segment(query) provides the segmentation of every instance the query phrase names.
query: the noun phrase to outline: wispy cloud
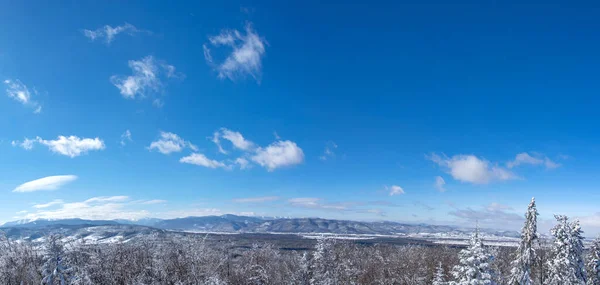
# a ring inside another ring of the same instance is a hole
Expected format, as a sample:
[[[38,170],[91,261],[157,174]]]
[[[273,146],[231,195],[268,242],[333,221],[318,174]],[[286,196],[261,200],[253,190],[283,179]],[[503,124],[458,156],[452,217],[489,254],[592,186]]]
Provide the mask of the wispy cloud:
[[[421,208],[425,210],[430,211],[434,210],[435,208],[432,207],[420,201],[415,201],[413,204],[413,205]]]
[[[250,163],[247,159],[240,157],[235,160],[234,163],[239,166],[240,169],[246,169],[251,167]]]
[[[129,129],[127,129],[121,136],[120,144],[123,146],[125,146],[127,143],[132,141],[132,137],[131,133]]]
[[[491,203],[486,206],[485,207],[486,210],[492,212],[502,211],[509,210],[513,210],[513,208],[509,206],[494,202],[492,203]]]
[[[337,149],[338,145],[334,142],[328,142],[325,147],[323,154],[319,157],[319,159],[324,161],[331,158],[335,158],[335,149]]]
[[[181,152],[185,147],[189,148],[194,151],[198,150],[197,146],[194,145],[190,142],[183,139],[176,134],[169,132],[165,132],[161,131],[160,136],[158,140],[152,142],[148,148],[150,150],[156,150],[163,154],[169,154],[175,152]]]
[[[207,167],[208,168],[222,168],[229,169],[229,166],[222,162],[215,160],[210,159],[205,156],[204,154],[198,153],[193,153],[189,155],[181,158],[178,162],[184,163]]]
[[[143,98],[153,94],[159,93],[163,89],[165,79],[172,78],[183,78],[184,76],[175,72],[175,67],[163,61],[157,60],[152,56],[147,56],[139,60],[129,60],[128,65],[132,71],[132,75],[127,76],[117,75],[110,76],[110,80],[113,85],[119,89],[120,93],[124,98],[128,99]],[[163,104],[162,100],[156,99],[154,101],[159,100],[159,105]]]
[[[236,131],[232,131],[226,128],[222,128],[218,131],[214,132],[212,140],[218,147],[219,152],[225,154],[229,153],[225,150],[224,150],[221,144],[221,138],[230,141],[235,148],[244,151],[250,151],[255,148],[255,144],[252,142],[244,138],[242,134]]]
[[[6,86],[6,93],[8,97],[13,99],[17,101],[25,106],[28,106],[34,109],[34,113],[39,114],[42,110],[42,106],[36,101],[32,100],[32,93],[27,86],[17,79],[13,80],[7,79],[3,81]],[[37,94],[36,89],[34,87],[33,92],[36,96]]]
[[[127,196],[122,195],[120,196],[104,196],[94,197],[84,201],[84,203],[101,202],[123,202],[129,200],[129,197]]]
[[[34,203],[33,208],[39,209],[51,207],[57,205],[65,204],[64,203],[64,201],[60,199],[56,199],[52,201],[44,204],[35,204]]]
[[[446,191],[445,186],[446,183],[444,179],[440,176],[436,176],[434,185],[436,189],[440,192],[444,192]]]
[[[538,153],[531,153],[535,155],[533,157],[528,153],[524,152],[516,155],[514,160],[510,161],[506,164],[508,168],[512,168],[521,165],[542,165],[548,169],[552,169],[557,168],[561,166],[560,164],[553,161],[546,156]]]
[[[586,235],[589,237],[600,234],[600,212],[597,212],[592,214],[584,216],[579,216],[573,217],[578,220],[579,220],[582,227],[586,229]]]
[[[269,171],[273,171],[278,168],[301,164],[304,160],[304,153],[300,147],[294,142],[288,140],[284,141],[277,141],[264,148],[258,148],[255,154],[250,158],[256,163],[264,167]]]
[[[101,197],[95,197],[79,202],[73,202],[58,204],[55,205],[61,205],[56,209],[51,210],[44,208],[40,208],[35,212],[26,213],[16,218],[20,219],[62,219],[77,218],[95,220],[102,220],[125,219],[135,220],[147,217],[149,216],[149,212],[145,210],[133,209],[130,208],[131,204],[127,203],[130,197],[124,196],[105,196]]]
[[[401,187],[397,185],[394,185],[390,186],[385,186],[385,190],[389,192],[389,196],[391,196],[405,194],[404,189]]]
[[[85,29],[82,31],[85,37],[89,38],[91,41],[102,40],[108,45],[114,40],[116,36],[123,33],[132,36],[139,33],[145,33],[150,34],[151,32],[139,29],[128,23],[126,23],[120,26],[113,27],[109,25],[104,25],[106,26],[93,30]]]
[[[226,212],[216,208],[196,208],[194,209],[173,210],[163,214],[162,217],[167,219],[176,218],[181,218],[195,216],[204,216],[221,215],[229,213],[232,214],[240,214],[242,213]],[[252,216],[252,213],[245,213],[243,215]]]
[[[260,82],[262,70],[262,59],[265,54],[265,49],[266,41],[257,34],[250,23],[245,26],[245,35],[241,32],[237,30],[224,30],[218,35],[209,37],[210,47],[208,43],[203,46],[204,56],[208,64],[214,67],[218,73],[219,78],[228,78],[233,81],[240,77],[242,78],[248,75],[252,76],[256,81]],[[211,47],[219,47],[221,46],[231,47],[232,51],[222,63],[215,62],[211,52]]]
[[[235,203],[261,203],[275,201],[280,199],[280,197],[274,196],[267,196],[263,197],[259,197],[245,198],[241,198],[233,199],[232,201]]]
[[[449,212],[448,214],[456,217],[471,225],[475,225],[476,222],[497,228],[501,225],[503,227],[518,228],[519,224],[523,221],[522,215],[512,212],[512,208],[508,206],[496,203],[492,203],[482,207],[479,209],[473,209],[469,207],[462,209],[457,208],[454,210]]]
[[[164,105],[164,101],[160,99],[157,98],[152,101],[152,105],[157,108],[162,108]]]
[[[163,204],[168,202],[166,200],[156,199],[152,199],[154,200],[149,200],[141,202],[141,204],[146,205],[148,205]]]
[[[518,176],[506,169],[492,164],[488,161],[484,159],[481,159],[473,155],[456,155],[452,157],[441,156],[437,154],[433,153],[426,158],[437,164],[445,170],[455,179],[463,182],[467,182],[477,184],[486,184],[492,181],[502,181],[518,179]]]
[[[11,142],[11,144],[14,148],[14,146],[19,146],[26,150],[31,150],[33,147],[33,145],[36,141],[36,139],[31,139],[25,138],[22,142],[16,141],[16,140]]]
[[[310,198],[294,198],[288,199],[288,202],[291,206],[307,208],[329,209],[338,210],[345,210],[349,207],[343,204],[331,203],[324,203],[323,199],[317,198]]]
[[[105,150],[105,143],[99,138],[80,138],[76,136],[60,136],[55,140],[47,140],[43,139],[38,136],[34,139],[26,139],[22,142],[17,141],[13,141],[11,145],[15,146],[19,145],[26,150],[32,150],[34,143],[38,143],[47,146],[52,152],[73,158],[87,153],[90,151]]]
[[[32,192],[46,190],[56,190],[65,185],[76,180],[78,176],[72,175],[58,175],[56,176],[49,176],[27,182],[22,184],[15,188],[12,192]]]
[[[292,198],[287,200],[287,202],[290,206],[308,209],[341,212],[349,212],[363,214],[374,214],[380,216],[385,216],[385,212],[381,209],[365,208],[365,206],[382,205],[376,202],[345,202],[333,203],[327,202],[321,198],[307,197],[303,197],[301,198]],[[385,206],[390,206],[386,204]]]

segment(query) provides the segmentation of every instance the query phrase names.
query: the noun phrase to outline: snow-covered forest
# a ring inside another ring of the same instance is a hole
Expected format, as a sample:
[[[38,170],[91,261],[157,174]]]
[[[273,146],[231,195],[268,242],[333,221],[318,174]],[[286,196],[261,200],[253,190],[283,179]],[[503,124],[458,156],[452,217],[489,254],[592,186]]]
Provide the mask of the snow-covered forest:
[[[91,244],[75,240],[67,241],[56,235],[48,236],[42,244],[3,238],[0,242],[0,284],[367,284],[433,284],[437,285],[522,284],[562,284],[600,285],[600,240],[595,240],[589,248],[584,248],[582,231],[577,220],[571,221],[566,216],[556,216],[556,224],[551,231],[552,240],[541,240],[537,231],[537,211],[533,198],[525,214],[525,222],[518,247],[487,247],[476,230],[472,236],[467,247],[408,245],[366,245],[328,238],[318,239],[313,250],[283,250],[266,243],[256,244],[251,247],[241,247],[229,242],[209,243],[200,235],[191,235],[183,238],[155,237],[133,241],[104,244]]]

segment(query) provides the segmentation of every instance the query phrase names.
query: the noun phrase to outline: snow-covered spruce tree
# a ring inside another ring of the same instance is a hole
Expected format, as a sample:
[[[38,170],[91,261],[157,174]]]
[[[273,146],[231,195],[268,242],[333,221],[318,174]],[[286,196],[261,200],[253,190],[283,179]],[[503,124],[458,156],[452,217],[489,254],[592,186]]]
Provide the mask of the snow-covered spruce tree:
[[[310,263],[309,256],[307,252],[304,252],[301,256],[297,257],[298,261],[297,261],[299,269],[293,274],[293,284],[297,284],[306,285],[310,284],[311,277],[310,270]]]
[[[335,254],[334,249],[334,241],[335,240],[323,237],[320,237],[317,241],[314,254],[312,259],[311,266],[312,277],[310,281],[310,285],[330,285],[337,284],[336,279],[335,280],[336,275],[334,271],[336,266]]]
[[[57,284],[64,285],[69,284],[70,278],[70,270],[65,261],[66,254],[65,252],[63,243],[59,235],[49,235],[47,239],[44,250],[44,259],[45,261],[42,267],[42,273],[43,277],[42,282],[43,285],[53,285]]]
[[[464,249],[459,252],[459,265],[454,266],[452,273],[455,281],[449,283],[453,285],[497,285],[493,280],[494,273],[490,266],[490,263],[493,258],[484,247],[479,234],[479,229],[478,227],[472,236],[469,242],[468,248]]]
[[[568,217],[561,215],[554,215],[558,223],[551,229],[551,233],[554,237],[552,252],[552,257],[548,262],[548,272],[547,285],[562,285],[566,284],[573,285],[582,285],[586,284],[586,276],[585,267],[582,256],[583,252],[583,233],[577,220],[573,222],[568,222]]]
[[[439,262],[437,267],[436,270],[432,284],[433,285],[446,285],[447,283],[445,280],[444,270],[443,269],[442,264],[443,263]]]
[[[600,285],[600,236],[594,240],[590,248],[589,258],[588,265],[588,274],[589,272],[588,278],[587,285]]]
[[[525,215],[525,223],[522,229],[521,240],[516,252],[515,260],[513,261],[509,284],[512,285],[529,285],[533,284],[532,276],[532,265],[534,265],[536,258],[536,244],[539,237],[537,231],[537,218],[538,214],[535,202],[535,198],[532,198]]]

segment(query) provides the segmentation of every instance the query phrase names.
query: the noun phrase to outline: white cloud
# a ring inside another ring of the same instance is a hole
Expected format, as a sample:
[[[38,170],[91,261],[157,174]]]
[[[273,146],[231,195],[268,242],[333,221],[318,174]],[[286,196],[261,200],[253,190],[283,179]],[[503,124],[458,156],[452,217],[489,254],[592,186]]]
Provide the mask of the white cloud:
[[[57,176],[50,176],[38,179],[24,183],[15,188],[12,192],[31,192],[45,190],[56,190],[68,183],[75,181],[78,177],[74,175],[59,175]]]
[[[495,165],[491,165],[487,160],[481,159],[473,155],[456,155],[450,158],[446,157],[447,156],[442,157],[434,153],[427,158],[446,169],[452,176],[456,180],[478,184],[486,184],[492,181],[503,181],[507,180],[518,179],[518,177],[510,171]]]
[[[84,201],[84,203],[103,202],[123,202],[129,200],[129,198],[130,197],[121,195],[122,196],[104,196],[94,197]]]
[[[155,149],[162,153],[167,154],[174,152],[180,152],[187,146],[195,152],[180,159],[179,162],[202,166],[210,168],[221,168],[229,170],[239,167],[239,169],[247,169],[252,167],[254,162],[270,171],[273,171],[278,168],[299,164],[303,162],[304,158],[304,154],[301,148],[297,146],[295,142],[289,141],[277,141],[263,148],[248,140],[239,132],[230,130],[226,128],[222,128],[212,134],[214,135],[208,139],[216,144],[220,153],[225,154],[230,154],[223,147],[222,143],[224,140],[231,142],[233,149],[240,150],[243,154],[235,159],[217,160],[208,158],[205,154],[198,153],[198,148],[187,141],[172,133],[161,132],[161,138],[150,145],[148,149],[152,150]]]
[[[262,59],[265,53],[265,48],[266,42],[252,29],[252,25],[248,24],[245,29],[246,33],[245,35],[236,30],[223,30],[219,35],[209,37],[210,44],[214,47],[225,46],[231,47],[232,51],[222,63],[215,63],[208,45],[203,45],[203,50],[206,61],[217,70],[219,78],[228,78],[232,80],[249,75],[259,82],[262,70]]]
[[[581,216],[575,217],[575,220],[579,220],[581,225],[586,231],[586,236],[591,237],[600,234],[600,212],[596,212],[596,213],[589,215],[585,216]]]
[[[51,207],[51,206],[64,204],[64,201],[60,199],[56,199],[52,201],[44,204],[37,204],[33,205],[33,208],[39,209]]]
[[[224,154],[228,154],[228,152],[224,150],[220,142],[220,132],[218,131],[213,133],[212,142],[216,144],[220,153]]]
[[[223,138],[230,141],[233,145],[235,147],[241,150],[247,151],[251,150],[254,146],[252,142],[247,140],[243,137],[241,133],[228,130],[223,128],[222,130],[221,128],[221,134],[222,138]]]
[[[375,205],[382,206],[380,205],[388,206],[392,205],[386,201],[379,201],[353,202],[349,201],[343,202],[334,202],[336,203],[327,202],[320,198],[308,197],[304,197],[302,198],[292,198],[287,200],[287,202],[290,206],[321,211],[330,211],[342,213],[347,213],[347,212],[363,214],[373,214],[379,216],[385,216],[385,212],[380,209],[366,208],[364,207]]]
[[[203,50],[204,56],[206,60],[209,64],[211,64],[213,63],[213,59],[209,49],[205,43],[203,46]]]
[[[22,83],[18,80],[13,81],[11,80],[5,80],[4,82],[7,86],[6,92],[9,97],[16,100],[25,105],[26,104],[30,103],[31,97],[31,95],[28,88]]]
[[[493,212],[509,210],[513,210],[513,208],[509,206],[494,202],[492,203],[491,203],[485,207],[488,211]]]
[[[156,141],[152,142],[148,148],[150,150],[156,150],[163,154],[169,154],[175,152],[179,152],[183,150],[183,149],[187,147],[195,151],[199,149],[194,145],[190,142],[184,140],[176,134],[170,132],[166,132],[160,131],[160,138]]]
[[[149,200],[147,201],[141,202],[141,204],[148,205],[160,204],[167,203],[167,201],[166,200],[154,199],[153,200]]]
[[[214,132],[212,140],[218,147],[219,151],[224,154],[228,154],[228,152],[223,149],[220,139],[222,138],[227,140],[231,142],[234,147],[240,150],[245,151],[250,151],[255,148],[255,144],[249,140],[245,139],[241,133],[224,128],[222,128],[218,131]]]
[[[561,166],[562,165],[551,160],[547,157],[545,157],[544,160],[544,166],[548,169],[552,169],[557,168]]]
[[[126,196],[112,196],[108,197],[94,197],[81,202],[62,203],[59,208],[51,210],[40,208],[36,212],[28,213],[16,218],[21,219],[62,219],[77,218],[95,220],[102,220],[125,219],[135,220],[148,217],[150,213],[145,210],[136,210],[126,208],[131,205],[126,201],[130,198]]]
[[[192,164],[209,168],[224,168],[228,169],[230,167],[228,166],[222,162],[214,160],[208,159],[204,154],[196,153],[192,153],[191,155],[184,157],[179,160],[182,163]]]
[[[484,206],[479,210],[475,210],[469,207],[462,209],[454,208],[456,209],[448,213],[449,215],[454,216],[462,220],[466,225],[473,226],[478,223],[482,226],[496,228],[503,228],[518,229],[522,224],[523,219],[522,215],[513,212],[511,207],[496,203],[491,203],[491,204]]]
[[[425,210],[430,211],[434,210],[436,209],[432,207],[427,204],[420,201],[416,201],[412,203],[414,204],[413,205],[421,208]]]
[[[12,146],[18,145],[27,150],[31,150],[35,142],[47,146],[52,152],[71,157],[72,158],[88,153],[90,151],[103,150],[105,146],[103,141],[97,137],[95,138],[80,138],[76,136],[71,136],[67,137],[63,136],[58,136],[57,140],[45,140],[39,137],[32,139],[25,139],[21,144],[17,141],[12,142]]]
[[[180,77],[184,77],[175,73],[175,67],[162,61],[155,60],[153,56],[147,56],[139,60],[131,60],[127,62],[132,71],[133,75],[127,76],[115,75],[111,76],[110,80],[113,85],[119,89],[120,93],[124,98],[128,99],[143,98],[154,93],[159,93],[164,85],[163,78]],[[153,104],[158,107],[162,106],[163,102],[159,99],[154,99]]]
[[[247,198],[243,198],[233,199],[232,201],[236,203],[259,203],[275,201],[280,199],[280,197],[274,196],[268,196],[264,197],[259,197]]]
[[[132,141],[132,138],[131,133],[129,129],[128,129],[121,135],[121,139],[120,144],[123,146],[125,146],[127,143]]]
[[[529,165],[543,165],[548,169],[552,169],[560,167],[560,164],[553,161],[546,156],[536,153],[532,156],[525,152],[516,155],[515,159],[506,163],[507,167],[510,168],[516,167],[516,166],[528,164]]]
[[[328,159],[329,158],[333,158],[335,157],[335,153],[334,150],[338,147],[336,143],[332,142],[330,142],[326,144],[323,155],[320,156],[319,159],[324,161]]]
[[[141,32],[150,33],[147,31],[139,30],[134,26],[126,22],[124,25],[114,27],[114,28],[109,25],[105,25],[104,27],[94,30],[90,30],[84,29],[83,34],[92,41],[104,39],[104,40],[107,45],[111,43],[118,34],[124,33],[129,35],[133,35]]]
[[[320,204],[318,204],[321,199],[317,198],[290,198],[292,199],[288,199],[288,201],[291,205],[295,206],[308,207],[315,207],[319,205]]]
[[[13,147],[16,146],[20,146],[24,149],[27,150],[31,150],[33,147],[33,145],[36,141],[36,139],[29,139],[25,138],[23,142],[16,141],[12,141],[11,144]]]
[[[396,195],[405,194],[403,188],[397,185],[393,185],[391,186],[385,186],[385,188],[388,192],[389,190],[389,195],[392,196]]]
[[[296,143],[288,140],[284,141],[277,141],[273,143],[265,148],[258,148],[255,155],[250,158],[258,164],[268,169],[268,171],[273,171],[278,168],[283,167],[300,164],[304,161],[304,154],[301,148],[298,147]]]
[[[157,108],[162,108],[164,106],[164,102],[160,99],[159,100],[158,98],[153,100],[152,105],[156,107]]]
[[[30,107],[34,108],[34,113],[37,114],[41,112],[42,106],[36,101],[32,100],[32,95],[28,87],[19,80],[17,79],[15,80],[7,79],[2,82],[7,86],[6,91],[8,97],[13,99],[26,106],[30,106]],[[37,92],[34,87],[33,91],[37,96]]]
[[[247,159],[243,158],[239,157],[241,158],[237,158],[234,162],[236,164],[240,167],[241,170],[246,169],[250,167],[249,162]]]
[[[292,198],[288,199],[288,203],[292,206],[296,207],[311,208],[315,209],[338,210],[348,210],[348,205],[339,203],[325,203],[319,198]]]
[[[168,219],[179,218],[190,217],[195,216],[193,217],[205,216],[222,215],[227,213],[236,214],[232,212],[225,212],[219,209],[213,208],[202,208],[198,209],[193,209],[175,210],[162,214],[162,218]]]
[[[434,184],[436,189],[440,192],[444,192],[446,191],[445,186],[446,183],[444,179],[440,176],[436,176],[435,179],[435,184]]]

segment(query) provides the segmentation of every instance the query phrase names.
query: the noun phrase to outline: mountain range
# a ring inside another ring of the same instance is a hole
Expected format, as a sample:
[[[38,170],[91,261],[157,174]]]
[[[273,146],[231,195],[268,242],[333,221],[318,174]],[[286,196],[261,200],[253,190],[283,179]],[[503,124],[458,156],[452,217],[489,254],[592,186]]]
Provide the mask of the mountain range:
[[[6,223],[0,226],[0,230],[12,238],[19,238],[34,239],[49,233],[59,232],[65,235],[73,235],[86,236],[102,229],[102,238],[117,236],[135,236],[153,233],[174,232],[217,233],[251,233],[308,234],[368,235],[410,236],[419,235],[458,236],[467,236],[474,230],[459,227],[421,224],[410,224],[386,221],[374,222],[369,222],[315,218],[273,218],[227,215],[213,216],[191,217],[171,219],[144,219],[136,221],[124,220],[96,220],[70,219],[48,220],[44,219],[15,221]],[[520,233],[512,231],[500,231],[488,229],[481,229],[482,233],[497,237],[518,237]]]

